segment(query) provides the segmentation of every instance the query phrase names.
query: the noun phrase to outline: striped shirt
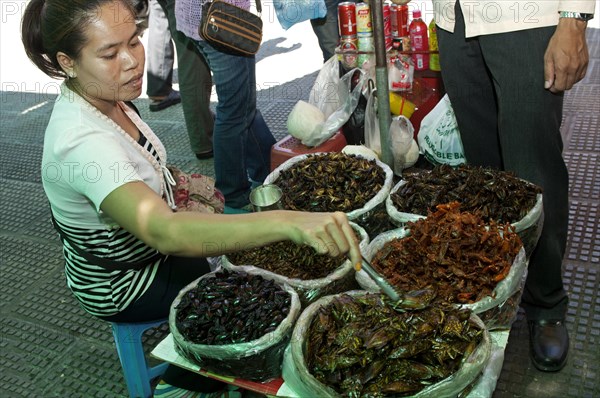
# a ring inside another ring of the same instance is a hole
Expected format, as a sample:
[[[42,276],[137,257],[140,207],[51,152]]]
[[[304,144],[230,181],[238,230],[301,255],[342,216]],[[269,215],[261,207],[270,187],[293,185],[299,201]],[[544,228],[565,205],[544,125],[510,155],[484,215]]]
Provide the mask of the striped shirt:
[[[140,131],[140,140],[136,141],[111,120],[76,94],[63,85],[46,130],[42,163],[42,182],[50,203],[54,219],[66,238],[63,242],[63,252],[65,260],[65,273],[67,285],[86,311],[95,316],[111,316],[123,311],[141,296],[151,285],[161,264],[167,257],[146,244],[121,227],[99,208],[101,203],[112,191],[129,182],[142,181],[159,195],[164,196],[166,191],[165,174],[166,153],[163,145],[147,124],[143,122],[135,112],[124,104],[118,103]],[[147,265],[139,270],[131,269],[108,270],[78,254],[82,251],[93,256],[120,262],[133,263],[151,259]]]
[[[101,316],[108,316],[116,314],[126,308],[140,297],[148,288],[154,279],[160,265],[166,257],[161,257],[152,264],[138,271],[132,270],[124,270],[108,271],[103,268],[89,262],[80,256],[71,246],[70,241],[91,255],[121,262],[135,262],[150,258],[157,252],[122,228],[118,228],[114,230],[89,230],[70,227],[57,222],[69,240],[63,243],[63,252],[65,260],[65,273],[68,285],[80,302],[84,309],[92,315]]]
[[[127,231],[119,227],[111,230],[101,229],[93,230],[70,227],[57,221],[56,222],[69,240],[63,242],[63,251],[65,259],[65,272],[69,286],[79,300],[84,309],[92,315],[101,316],[109,316],[121,311],[139,298],[147,289],[153,281],[159,267],[166,257],[162,257],[140,270],[126,270],[108,271],[84,259],[71,247],[71,243],[75,244],[81,249],[94,256],[108,259],[118,262],[132,263],[142,261],[150,258],[156,254],[156,250],[150,247]],[[146,137],[140,132],[139,145],[159,161],[158,154]]]

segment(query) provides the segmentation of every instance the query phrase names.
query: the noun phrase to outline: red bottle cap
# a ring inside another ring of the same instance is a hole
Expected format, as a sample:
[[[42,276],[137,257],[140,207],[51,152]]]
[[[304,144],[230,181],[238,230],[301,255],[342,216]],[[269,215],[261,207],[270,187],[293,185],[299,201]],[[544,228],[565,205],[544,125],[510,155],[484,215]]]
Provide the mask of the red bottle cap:
[[[421,12],[420,10],[417,10],[413,11],[413,18],[421,18]]]

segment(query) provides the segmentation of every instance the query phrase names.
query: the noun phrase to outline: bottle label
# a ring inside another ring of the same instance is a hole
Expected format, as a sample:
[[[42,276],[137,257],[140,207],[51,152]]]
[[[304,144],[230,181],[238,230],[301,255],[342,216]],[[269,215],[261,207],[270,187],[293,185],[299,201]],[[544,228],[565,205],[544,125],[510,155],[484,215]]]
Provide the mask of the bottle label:
[[[420,70],[420,69],[424,69],[424,63],[423,56],[421,55],[416,55],[416,68]]]
[[[417,49],[421,50],[423,46],[423,37],[420,35],[414,35],[412,37],[414,49],[417,50]]]

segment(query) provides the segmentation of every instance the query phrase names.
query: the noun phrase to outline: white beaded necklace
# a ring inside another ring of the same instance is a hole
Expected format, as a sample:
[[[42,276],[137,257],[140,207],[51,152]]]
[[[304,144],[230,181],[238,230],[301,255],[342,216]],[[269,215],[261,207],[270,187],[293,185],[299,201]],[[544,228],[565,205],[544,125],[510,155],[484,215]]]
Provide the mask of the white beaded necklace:
[[[166,165],[167,159],[166,151],[162,143],[152,130],[139,116],[135,111],[127,106],[121,101],[117,101],[117,105],[121,108],[151,144],[158,154],[159,161],[146,150],[124,130],[124,129],[78,94],[64,84],[61,87],[61,93],[71,99],[77,100],[94,113],[99,118],[107,122],[116,130],[125,136],[125,137],[152,166],[160,177],[160,190],[159,195],[165,199],[167,203],[172,209],[176,209],[173,192],[173,188],[175,185],[175,181]]]

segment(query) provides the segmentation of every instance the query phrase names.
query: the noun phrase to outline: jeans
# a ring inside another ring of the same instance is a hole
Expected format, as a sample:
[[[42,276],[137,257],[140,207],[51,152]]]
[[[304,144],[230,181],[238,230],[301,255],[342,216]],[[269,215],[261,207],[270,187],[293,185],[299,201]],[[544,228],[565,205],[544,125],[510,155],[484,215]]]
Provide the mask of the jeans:
[[[191,148],[194,153],[198,154],[213,150],[211,138],[213,133],[214,120],[210,108],[210,98],[212,87],[212,82],[210,70],[203,57],[199,54],[192,41],[186,35],[176,30],[175,11],[175,0],[157,0],[163,8],[168,20],[168,25],[176,48],[178,64],[178,76],[182,108]]]
[[[148,39],[148,47],[146,64],[147,70],[147,95],[150,97],[157,97],[166,96],[172,91],[172,85],[173,69],[175,52],[172,39],[169,30],[169,23],[163,9],[156,0],[149,0]]]
[[[261,184],[270,172],[270,155],[271,147],[276,141],[256,105],[255,57],[235,56],[220,52],[204,41],[195,41],[198,48],[205,57],[212,71],[218,99],[213,137],[214,163],[216,186],[225,196],[225,205],[235,208],[240,208],[249,204],[250,180]]]
[[[339,42],[338,13],[338,4],[347,0],[325,0],[325,4],[327,9],[327,13],[325,17],[311,20],[311,24],[314,32],[317,37],[319,45],[323,54],[324,62],[330,59],[335,53],[335,49]]]
[[[562,154],[563,145],[560,129],[562,114],[563,96],[544,89],[544,74],[543,56],[555,27],[545,27],[465,39],[463,14],[457,1],[455,33],[438,29],[441,69],[445,87],[455,112],[467,162],[474,165],[487,166],[514,172],[518,176],[543,188],[544,220],[542,233],[530,259],[527,279],[521,302],[529,320],[552,319],[565,319],[568,301],[562,280],[562,263],[565,252],[568,228],[568,173]]]

